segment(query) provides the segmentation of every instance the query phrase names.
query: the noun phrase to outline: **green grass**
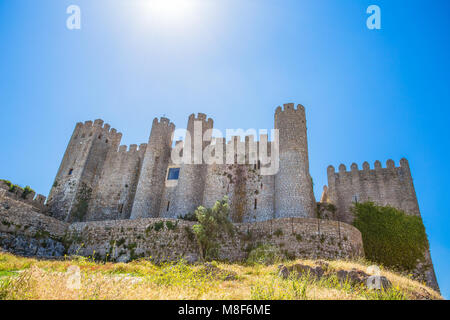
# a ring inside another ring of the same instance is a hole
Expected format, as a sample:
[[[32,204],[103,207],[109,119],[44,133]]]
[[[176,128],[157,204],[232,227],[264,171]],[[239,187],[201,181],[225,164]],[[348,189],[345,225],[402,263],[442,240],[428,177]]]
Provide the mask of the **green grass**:
[[[319,279],[306,274],[299,277],[292,275],[285,280],[278,276],[278,262],[269,265],[256,263],[229,263],[213,261],[210,266],[202,264],[188,264],[184,261],[158,264],[143,259],[125,263],[95,262],[92,258],[80,257],[68,257],[61,261],[24,258],[5,253],[0,253],[0,299],[165,299],[209,299],[228,300],[241,299],[270,300],[274,299],[291,300],[333,299],[356,300],[364,299],[379,300],[428,299],[441,299],[440,295],[422,284],[382,268],[382,274],[392,282],[393,288],[386,291],[374,291],[361,286],[356,286],[346,282],[340,283],[335,275],[338,270],[349,270],[353,268],[365,271],[370,264],[365,261],[327,261],[329,273]],[[68,272],[74,267],[78,267],[81,275],[81,288],[76,290],[67,288]],[[315,260],[302,260],[288,261],[281,261],[287,266],[300,263],[312,266],[316,265]]]

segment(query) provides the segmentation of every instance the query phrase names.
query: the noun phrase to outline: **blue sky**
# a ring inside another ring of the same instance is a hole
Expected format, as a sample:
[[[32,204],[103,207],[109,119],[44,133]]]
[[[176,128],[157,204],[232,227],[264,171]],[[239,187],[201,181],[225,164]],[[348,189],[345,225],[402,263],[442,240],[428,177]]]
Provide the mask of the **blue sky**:
[[[123,133],[122,144],[147,142],[153,117],[165,115],[179,127],[186,127],[188,114],[202,111],[215,119],[215,128],[273,128],[273,114],[276,106],[288,102],[302,103],[307,111],[310,168],[318,199],[326,180],[326,166],[356,163],[383,161],[392,158],[397,164],[403,156],[409,160],[440,286],[445,297],[450,297],[450,224],[448,209],[450,171],[447,164],[449,153],[448,130],[449,110],[450,38],[449,1],[317,0],[313,1],[263,0],[217,1],[199,0],[183,9],[151,7],[138,0],[117,1],[47,0],[1,0],[0,5],[0,135],[0,176],[23,186],[27,185],[47,195],[76,122],[101,118]],[[81,7],[81,30],[66,29],[66,9],[71,3]],[[371,3],[381,7],[382,30],[368,30],[366,9]]]

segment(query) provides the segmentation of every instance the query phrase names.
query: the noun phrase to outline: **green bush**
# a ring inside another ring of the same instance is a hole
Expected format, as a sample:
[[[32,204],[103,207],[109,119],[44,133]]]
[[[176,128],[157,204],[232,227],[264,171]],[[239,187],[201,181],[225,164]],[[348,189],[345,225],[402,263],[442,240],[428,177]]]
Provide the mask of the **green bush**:
[[[228,233],[230,236],[234,236],[234,227],[229,217],[228,197],[225,196],[222,200],[216,202],[213,208],[198,207],[195,213],[199,223],[192,227],[199,246],[200,252],[202,259],[207,260],[217,258],[220,245],[218,240],[224,233]]]
[[[184,215],[180,215],[176,218],[183,220],[188,221],[193,221],[198,222],[197,216],[196,216],[195,212],[193,213],[188,213]]]
[[[174,223],[171,221],[166,221],[166,226],[168,230],[174,230],[176,229],[178,225],[178,221],[175,223]]]
[[[263,264],[268,265],[276,263],[282,261],[282,255],[278,247],[270,244],[261,244],[251,251],[247,259],[247,263],[252,264]]]
[[[428,243],[425,229],[420,217],[409,215],[402,211],[389,206],[379,206],[370,201],[363,203],[355,203],[351,210],[355,214],[354,226],[361,231],[366,258],[374,262],[396,269],[409,271],[414,269],[419,261],[423,261],[425,252],[428,248]]]
[[[28,195],[34,192],[35,191],[28,186],[26,186],[23,191],[22,196],[23,199],[26,199]]]

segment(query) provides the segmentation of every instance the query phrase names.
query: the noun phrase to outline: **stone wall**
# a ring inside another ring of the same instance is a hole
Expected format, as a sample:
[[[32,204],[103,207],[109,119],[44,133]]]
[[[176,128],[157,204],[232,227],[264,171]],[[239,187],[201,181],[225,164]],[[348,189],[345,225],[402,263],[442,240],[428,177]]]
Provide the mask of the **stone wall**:
[[[13,199],[7,195],[8,191],[0,190],[0,247],[17,254],[27,256],[60,256],[65,253],[64,240],[68,224],[43,214],[36,212],[32,205],[24,202]]]
[[[368,162],[363,163],[363,170],[358,170],[358,166],[355,163],[351,165],[351,171],[347,171],[345,165],[341,164],[339,167],[339,172],[336,173],[334,167],[328,166],[328,186],[327,195],[328,201],[334,204],[337,208],[337,219],[344,222],[351,223],[353,220],[353,216],[350,210],[353,202],[359,202],[372,201],[382,206],[389,205],[405,211],[408,214],[420,216],[420,212],[407,159],[400,159],[400,167],[395,167],[394,161],[388,160],[386,164],[386,168],[382,168],[381,163],[376,160],[374,169],[370,169]]]
[[[89,205],[88,212],[85,218],[86,221],[112,220],[119,219],[127,219],[130,217],[141,167],[147,144],[140,144],[139,149],[137,145],[131,145],[128,151],[125,145],[119,147],[119,150],[112,150],[108,155],[103,166],[103,170],[99,176],[99,181],[96,183],[92,193],[92,199]]]
[[[8,197],[17,201],[19,201],[32,206],[34,210],[43,213],[47,213],[47,208],[45,204],[46,197],[40,194],[37,194],[33,191],[29,193],[24,193],[24,189],[16,186],[11,188],[11,184],[5,180],[0,180],[0,190],[4,190],[3,196]]]
[[[132,258],[149,257],[156,261],[168,261],[183,258],[190,262],[199,260],[197,244],[191,228],[194,223],[182,220],[153,218],[131,220],[75,223],[69,226],[68,237],[73,242],[69,249],[70,254],[79,254],[85,256],[94,256],[112,261],[127,261]],[[221,241],[220,259],[232,261],[240,261],[245,259],[252,248],[261,243],[271,243],[279,247],[284,254],[291,258],[317,258],[334,259],[364,256],[360,232],[352,226],[338,222],[314,219],[294,218],[286,218],[261,222],[236,224],[237,234],[232,238],[225,236]]]
[[[324,188],[324,192],[322,196],[323,203],[319,204],[319,212],[324,213],[322,218],[326,217],[352,224],[354,217],[350,209],[354,202],[361,202],[372,201],[379,205],[384,206],[388,205],[401,210],[410,215],[414,215],[421,217],[415,190],[408,161],[404,158],[400,160],[400,166],[396,167],[393,160],[386,161],[386,168],[382,168],[381,163],[377,160],[374,165],[374,169],[370,169],[370,164],[364,161],[363,170],[358,170],[358,165],[354,163],[351,166],[351,171],[347,171],[345,165],[341,164],[337,174],[333,166],[328,166],[328,187]],[[430,250],[425,251],[425,261],[422,263],[418,263],[416,269],[412,272],[415,278],[424,281],[431,287],[439,291],[439,289],[431,257]],[[336,210],[330,213],[325,210],[320,211],[320,209],[329,207],[330,203],[336,207]]]

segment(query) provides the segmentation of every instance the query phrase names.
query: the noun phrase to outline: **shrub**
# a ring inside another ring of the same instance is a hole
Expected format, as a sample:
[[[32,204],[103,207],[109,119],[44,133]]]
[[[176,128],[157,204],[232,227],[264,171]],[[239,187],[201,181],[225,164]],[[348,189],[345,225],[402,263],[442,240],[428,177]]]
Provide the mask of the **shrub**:
[[[275,236],[279,237],[283,235],[283,232],[281,228],[277,228],[279,229],[275,230],[274,234]]]
[[[282,260],[282,255],[278,247],[267,243],[265,244],[261,244],[251,251],[247,259],[247,263],[252,264],[263,264],[268,265],[273,264]]]
[[[26,186],[23,191],[22,196],[23,199],[26,199],[28,195],[34,192],[35,191],[28,186]]]
[[[379,206],[370,201],[363,203],[355,203],[353,208],[351,209],[355,216],[354,226],[360,230],[362,235],[364,249],[367,259],[384,265],[390,267],[402,270],[413,270],[416,266],[418,261],[423,261],[425,252],[428,248],[428,243],[425,229],[420,217],[408,215],[404,212],[395,208],[388,206]]]
[[[175,223],[174,223],[171,221],[166,221],[166,226],[168,230],[175,230],[177,228],[178,222],[178,221]]]
[[[188,213],[184,215],[179,215],[177,218],[182,220],[198,222],[197,216],[196,216],[195,212],[193,213]]]
[[[222,200],[216,202],[213,208],[198,207],[195,213],[199,223],[193,226],[193,230],[199,246],[201,256],[203,260],[208,260],[216,258],[218,255],[218,251],[220,246],[218,240],[224,233],[228,233],[230,236],[234,236],[234,227],[229,217],[228,197],[225,196]]]
[[[164,221],[159,221],[161,222],[155,222],[153,226],[153,229],[157,232],[162,229],[164,228]]]

